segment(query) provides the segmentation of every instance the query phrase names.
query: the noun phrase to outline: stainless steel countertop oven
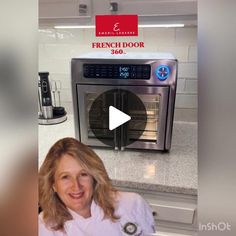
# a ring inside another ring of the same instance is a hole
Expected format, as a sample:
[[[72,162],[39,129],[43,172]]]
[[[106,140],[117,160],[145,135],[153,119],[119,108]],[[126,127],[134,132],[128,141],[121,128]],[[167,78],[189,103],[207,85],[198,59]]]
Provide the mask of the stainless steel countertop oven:
[[[174,112],[176,92],[177,70],[177,61],[170,53],[129,53],[122,55],[112,55],[108,53],[92,53],[72,59],[71,66],[72,84],[75,130],[76,137],[82,142],[88,145],[98,147],[111,147],[115,149],[143,149],[169,151],[171,147],[171,142]],[[108,124],[109,114],[106,108],[107,103],[130,115],[131,119],[127,124],[111,131],[108,128]],[[143,110],[139,110],[139,105],[132,97],[132,93],[140,100],[144,108]],[[96,112],[91,116],[91,108],[96,99]],[[142,125],[145,120],[145,126]]]

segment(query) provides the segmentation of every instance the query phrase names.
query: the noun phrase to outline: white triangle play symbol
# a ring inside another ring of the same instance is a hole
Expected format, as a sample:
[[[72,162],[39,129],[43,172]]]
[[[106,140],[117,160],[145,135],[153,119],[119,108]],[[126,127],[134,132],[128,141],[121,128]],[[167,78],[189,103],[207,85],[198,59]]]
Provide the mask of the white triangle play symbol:
[[[130,116],[124,113],[116,108],[112,106],[109,106],[109,130],[112,130],[116,128],[130,120],[131,118]]]

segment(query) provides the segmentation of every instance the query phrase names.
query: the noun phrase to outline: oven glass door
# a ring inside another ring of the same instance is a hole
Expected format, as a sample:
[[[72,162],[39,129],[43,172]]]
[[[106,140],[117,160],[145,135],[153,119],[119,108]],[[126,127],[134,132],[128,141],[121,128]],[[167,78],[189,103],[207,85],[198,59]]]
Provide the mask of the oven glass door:
[[[123,145],[122,149],[127,148],[149,149],[158,150],[164,150],[167,114],[167,108],[169,87],[149,87],[131,86],[127,86],[125,89],[135,94],[141,99],[146,109],[146,117],[144,119],[145,114],[140,114],[140,111],[137,110],[136,105],[129,96],[123,101],[124,105],[126,111],[130,114],[131,118],[130,122],[123,126],[121,132],[123,136],[121,144]],[[141,125],[146,119],[146,126],[144,130],[140,130]]]
[[[164,150],[165,144],[166,121],[167,117],[167,108],[169,87],[156,87],[126,86],[85,85],[77,85],[78,102],[79,110],[79,134],[81,142],[91,146],[110,147],[117,149],[133,148],[136,149],[143,149]],[[131,120],[117,128],[111,131],[109,129],[109,106],[113,106],[131,116]],[[137,109],[137,104],[130,95],[130,93],[123,93],[124,90],[132,93],[139,97],[146,109],[146,114]],[[92,105],[96,98],[96,105],[91,114],[90,111]],[[142,123],[146,118],[146,124],[145,128],[140,129]],[[94,135],[94,130],[96,130],[96,135]]]
[[[116,107],[117,94],[113,92],[110,93],[106,91],[117,89],[113,86],[97,85],[77,85],[78,102],[79,110],[79,131],[80,141],[87,145],[93,146],[106,147],[112,147],[115,149],[117,149],[119,145],[117,138],[117,130],[109,131],[109,110],[107,109],[110,105]],[[93,112],[90,112],[91,107],[96,98],[96,106],[93,106]],[[93,131],[96,131],[96,135],[95,135]]]

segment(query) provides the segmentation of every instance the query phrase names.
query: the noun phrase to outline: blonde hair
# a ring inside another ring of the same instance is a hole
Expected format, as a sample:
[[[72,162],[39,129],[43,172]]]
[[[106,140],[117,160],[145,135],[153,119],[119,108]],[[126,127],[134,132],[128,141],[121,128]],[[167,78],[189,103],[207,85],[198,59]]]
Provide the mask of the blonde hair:
[[[114,207],[115,199],[115,194],[117,191],[112,185],[103,163],[102,161],[96,154],[92,149],[73,138],[63,138],[55,143],[50,149],[40,169],[39,174],[39,204],[43,211],[43,218],[47,226],[54,230],[64,230],[64,223],[67,221],[72,219],[72,217],[64,203],[60,199],[57,194],[53,190],[54,178],[56,170],[57,164],[63,155],[67,154],[75,158],[83,167],[87,169],[93,178],[95,183],[94,186],[93,200],[103,209],[105,217],[110,219],[114,221],[120,218],[115,215],[115,205]]]

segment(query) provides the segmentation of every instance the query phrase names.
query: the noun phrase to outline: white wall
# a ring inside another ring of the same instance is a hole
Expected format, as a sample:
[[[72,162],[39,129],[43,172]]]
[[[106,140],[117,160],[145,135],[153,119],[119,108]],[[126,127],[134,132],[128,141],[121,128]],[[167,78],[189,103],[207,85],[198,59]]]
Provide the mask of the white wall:
[[[102,49],[91,49],[91,42],[108,41],[144,41],[145,45],[145,49],[128,49],[125,51],[160,51],[171,52],[179,61],[179,75],[177,88],[176,109],[175,119],[180,120],[187,120],[196,121],[197,113],[197,61],[197,28],[195,27],[189,28],[149,28],[139,29],[139,37],[103,37],[96,38],[95,35],[94,29],[71,29],[67,30],[63,29],[39,29],[39,71],[49,71],[51,80],[60,80],[62,84],[61,98],[62,102],[68,112],[72,112],[72,99],[70,81],[70,62],[72,57],[75,57],[81,54]]]

